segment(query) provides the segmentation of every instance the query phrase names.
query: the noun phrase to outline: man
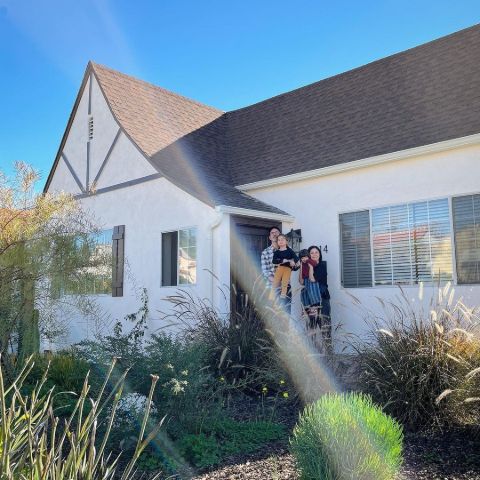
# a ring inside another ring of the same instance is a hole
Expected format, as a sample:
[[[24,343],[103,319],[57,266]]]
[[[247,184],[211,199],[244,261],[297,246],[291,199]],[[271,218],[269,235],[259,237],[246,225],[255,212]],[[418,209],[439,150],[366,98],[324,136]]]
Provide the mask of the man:
[[[273,254],[277,247],[277,239],[281,232],[277,227],[271,227],[269,231],[269,238],[271,245],[262,251],[261,256],[261,264],[262,274],[267,284],[270,285],[272,284],[274,277],[275,267],[272,262],[273,258]]]

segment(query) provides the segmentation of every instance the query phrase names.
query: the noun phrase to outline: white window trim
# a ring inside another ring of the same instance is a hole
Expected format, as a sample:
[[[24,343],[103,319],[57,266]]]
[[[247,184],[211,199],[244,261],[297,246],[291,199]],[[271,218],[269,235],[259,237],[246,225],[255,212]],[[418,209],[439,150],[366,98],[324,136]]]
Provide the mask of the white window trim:
[[[450,282],[456,287],[480,286],[479,283],[463,284],[458,284],[456,264],[456,255],[455,240],[453,220],[453,210],[452,206],[453,198],[474,195],[479,195],[480,191],[473,191],[475,192],[458,193],[447,195],[431,197],[408,201],[400,202],[394,202],[386,204],[382,204],[371,207],[364,207],[353,210],[337,211],[337,222],[339,246],[339,258],[338,263],[339,267],[340,289],[347,291],[353,289],[371,289],[394,288],[398,289],[399,285],[375,285],[373,249],[372,224],[372,211],[378,208],[382,208],[391,207],[399,205],[407,205],[444,199],[448,200],[451,245],[452,267],[452,280],[444,280],[440,281],[439,285],[444,285]],[[372,286],[350,287],[344,287],[341,280],[342,276],[342,241],[340,233],[340,215],[344,214],[357,212],[369,210],[369,219],[371,259],[372,277]],[[402,284],[400,288],[404,289],[413,288],[418,289],[418,284]],[[437,285],[437,282],[423,282],[424,285]]]
[[[176,285],[162,285],[163,278],[162,273],[162,248],[163,250],[162,238],[163,234],[168,233],[172,233],[177,232],[178,235],[180,231],[195,229],[196,239],[197,256],[196,263],[196,272],[198,275],[198,232],[199,230],[198,225],[194,225],[190,226],[176,228],[172,228],[167,230],[162,230],[160,233],[160,284],[160,288],[164,289],[168,289],[189,288],[194,287],[198,285],[198,280],[194,283],[183,284],[179,284],[179,258],[180,260],[179,251],[179,234],[177,237],[177,270]]]

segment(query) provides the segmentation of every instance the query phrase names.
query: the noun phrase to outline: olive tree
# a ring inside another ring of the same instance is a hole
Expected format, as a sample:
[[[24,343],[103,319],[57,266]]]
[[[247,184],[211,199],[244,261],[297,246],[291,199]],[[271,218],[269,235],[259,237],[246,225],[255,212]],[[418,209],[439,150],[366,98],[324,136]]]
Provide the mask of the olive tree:
[[[55,305],[62,301],[61,291],[62,283],[66,278],[75,278],[92,269],[102,260],[96,255],[91,255],[94,248],[91,239],[98,230],[92,218],[70,194],[39,193],[36,188],[40,176],[32,167],[22,162],[16,162],[14,175],[10,177],[0,170],[0,352],[13,351],[21,358],[39,350],[40,334],[55,336],[61,331],[61,324],[52,321],[55,315],[47,313],[55,311]],[[78,300],[82,308],[92,311],[92,304],[79,296]]]

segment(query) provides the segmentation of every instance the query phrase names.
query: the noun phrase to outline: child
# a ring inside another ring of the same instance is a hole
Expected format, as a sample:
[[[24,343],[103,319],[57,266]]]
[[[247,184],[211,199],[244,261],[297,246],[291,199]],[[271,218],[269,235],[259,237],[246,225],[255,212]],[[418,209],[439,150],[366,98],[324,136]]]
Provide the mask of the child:
[[[305,249],[300,251],[301,267],[299,274],[299,283],[304,286],[301,292],[301,300],[304,307],[306,309],[321,302],[320,290],[314,276],[314,269],[319,263],[310,258],[309,251]]]
[[[304,280],[309,279],[310,281],[314,281],[314,271],[313,269],[316,264],[310,257],[307,248],[300,251],[299,255],[301,263],[301,269],[299,278],[300,284],[304,285]]]
[[[298,257],[292,249],[288,247],[288,242],[285,235],[279,235],[277,238],[278,249],[274,253],[272,263],[278,266],[275,271],[272,286],[272,292],[281,285],[281,293],[280,298],[286,298],[287,290],[291,275],[292,269],[297,265],[299,261]]]

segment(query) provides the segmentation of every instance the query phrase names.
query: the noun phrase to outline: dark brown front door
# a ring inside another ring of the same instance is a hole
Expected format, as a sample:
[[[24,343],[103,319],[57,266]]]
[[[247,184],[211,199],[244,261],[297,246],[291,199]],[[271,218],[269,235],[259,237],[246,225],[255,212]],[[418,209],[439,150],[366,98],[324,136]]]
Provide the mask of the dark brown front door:
[[[231,299],[232,303],[232,308],[240,306],[245,300],[246,294],[251,294],[253,286],[261,274],[261,253],[269,244],[269,230],[272,226],[276,226],[281,230],[281,225],[263,220],[237,217],[232,217],[231,222],[231,282],[233,286]]]

